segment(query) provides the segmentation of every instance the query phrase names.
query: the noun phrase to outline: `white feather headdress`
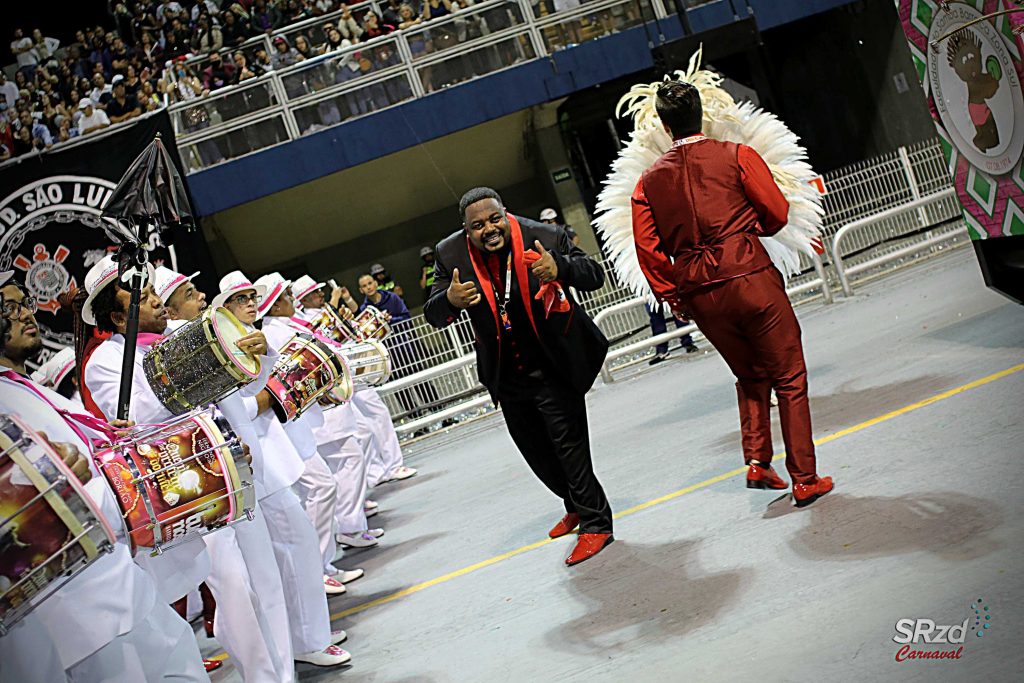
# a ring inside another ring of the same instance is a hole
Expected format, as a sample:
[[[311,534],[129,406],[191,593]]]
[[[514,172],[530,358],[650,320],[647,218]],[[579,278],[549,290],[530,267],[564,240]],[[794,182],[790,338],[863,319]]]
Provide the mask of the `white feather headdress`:
[[[761,237],[762,241],[773,261],[785,277],[800,272],[799,252],[813,254],[812,242],[820,240],[823,212],[820,193],[809,182],[817,176],[806,160],[806,151],[799,143],[799,138],[778,118],[748,102],[738,103],[720,86],[722,78],[714,72],[700,68],[702,48],[691,57],[687,71],[675,71],[675,79],[690,83],[699,89],[703,108],[703,133],[710,138],[748,145],[762,156],[790,205],[787,225],[773,237]],[[661,82],[636,85],[618,102],[616,116],[630,115],[635,123],[629,141],[613,164],[597,202],[597,214],[594,224],[604,240],[620,280],[639,296],[652,297],[648,283],[638,263],[632,229],[631,196],[642,174],[670,149],[672,140],[664,130],[655,108],[656,94]]]

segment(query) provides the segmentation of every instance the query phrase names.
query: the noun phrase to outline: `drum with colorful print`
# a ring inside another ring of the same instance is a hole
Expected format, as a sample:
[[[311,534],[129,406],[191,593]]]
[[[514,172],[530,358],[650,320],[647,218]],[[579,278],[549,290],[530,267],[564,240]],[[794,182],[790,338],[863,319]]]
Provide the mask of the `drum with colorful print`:
[[[308,325],[310,329],[337,343],[341,343],[349,341],[357,341],[359,337],[349,322],[343,319],[334,311],[326,306],[315,316],[304,324]]]
[[[359,335],[362,340],[381,340],[391,333],[391,328],[384,314],[372,307],[367,307],[355,318],[354,325]]]
[[[115,539],[112,529],[81,483],[46,439],[16,416],[2,415],[0,419],[0,636],[56,590],[106,552],[113,550]]]
[[[193,536],[205,534],[231,523],[252,518],[255,501],[251,472],[244,446],[223,417],[211,407],[182,416],[166,424],[144,427],[94,457],[121,506],[124,525],[134,553],[138,547],[151,548],[157,554]]]
[[[280,351],[280,356],[265,387],[276,400],[271,404],[276,415],[283,422],[293,419],[315,404],[339,381],[344,381],[348,371],[343,361],[328,343],[309,334],[300,332],[290,339]]]

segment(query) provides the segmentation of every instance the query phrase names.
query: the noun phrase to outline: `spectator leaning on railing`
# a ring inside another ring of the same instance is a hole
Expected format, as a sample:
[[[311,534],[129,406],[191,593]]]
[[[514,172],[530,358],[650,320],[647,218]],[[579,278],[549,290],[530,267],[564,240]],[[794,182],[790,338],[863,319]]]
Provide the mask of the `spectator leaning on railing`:
[[[86,135],[100,129],[110,127],[111,123],[106,113],[103,111],[94,107],[92,101],[88,98],[84,98],[79,104],[79,109],[83,111],[83,116],[79,119],[78,126],[80,135]]]

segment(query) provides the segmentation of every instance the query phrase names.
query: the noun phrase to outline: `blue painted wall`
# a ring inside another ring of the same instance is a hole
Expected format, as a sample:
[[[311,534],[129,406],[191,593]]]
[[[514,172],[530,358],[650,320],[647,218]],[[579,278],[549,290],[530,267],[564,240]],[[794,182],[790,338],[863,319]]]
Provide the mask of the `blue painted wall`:
[[[209,215],[466,128],[603,83],[653,66],[649,44],[660,44],[659,34],[669,41],[682,37],[682,28],[675,16],[645,28],[639,27],[555,53],[552,57],[523,64],[314,134],[187,176],[198,215]],[[761,31],[845,4],[851,0],[750,0]],[[734,20],[728,2],[718,2],[691,10],[687,15],[695,33],[719,26]]]

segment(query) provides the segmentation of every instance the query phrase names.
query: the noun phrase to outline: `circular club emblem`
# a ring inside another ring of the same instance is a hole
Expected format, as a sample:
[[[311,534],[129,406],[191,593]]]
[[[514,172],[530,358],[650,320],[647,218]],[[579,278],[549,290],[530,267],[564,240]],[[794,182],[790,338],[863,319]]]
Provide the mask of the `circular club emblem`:
[[[982,21],[956,33],[928,51],[928,77],[936,108],[943,124],[959,152],[978,168],[991,175],[1006,174],[1014,168],[1024,149],[1024,98],[1011,55],[997,30],[989,21]],[[928,36],[930,42],[983,15],[972,6],[951,2],[949,11],[937,11]]]

